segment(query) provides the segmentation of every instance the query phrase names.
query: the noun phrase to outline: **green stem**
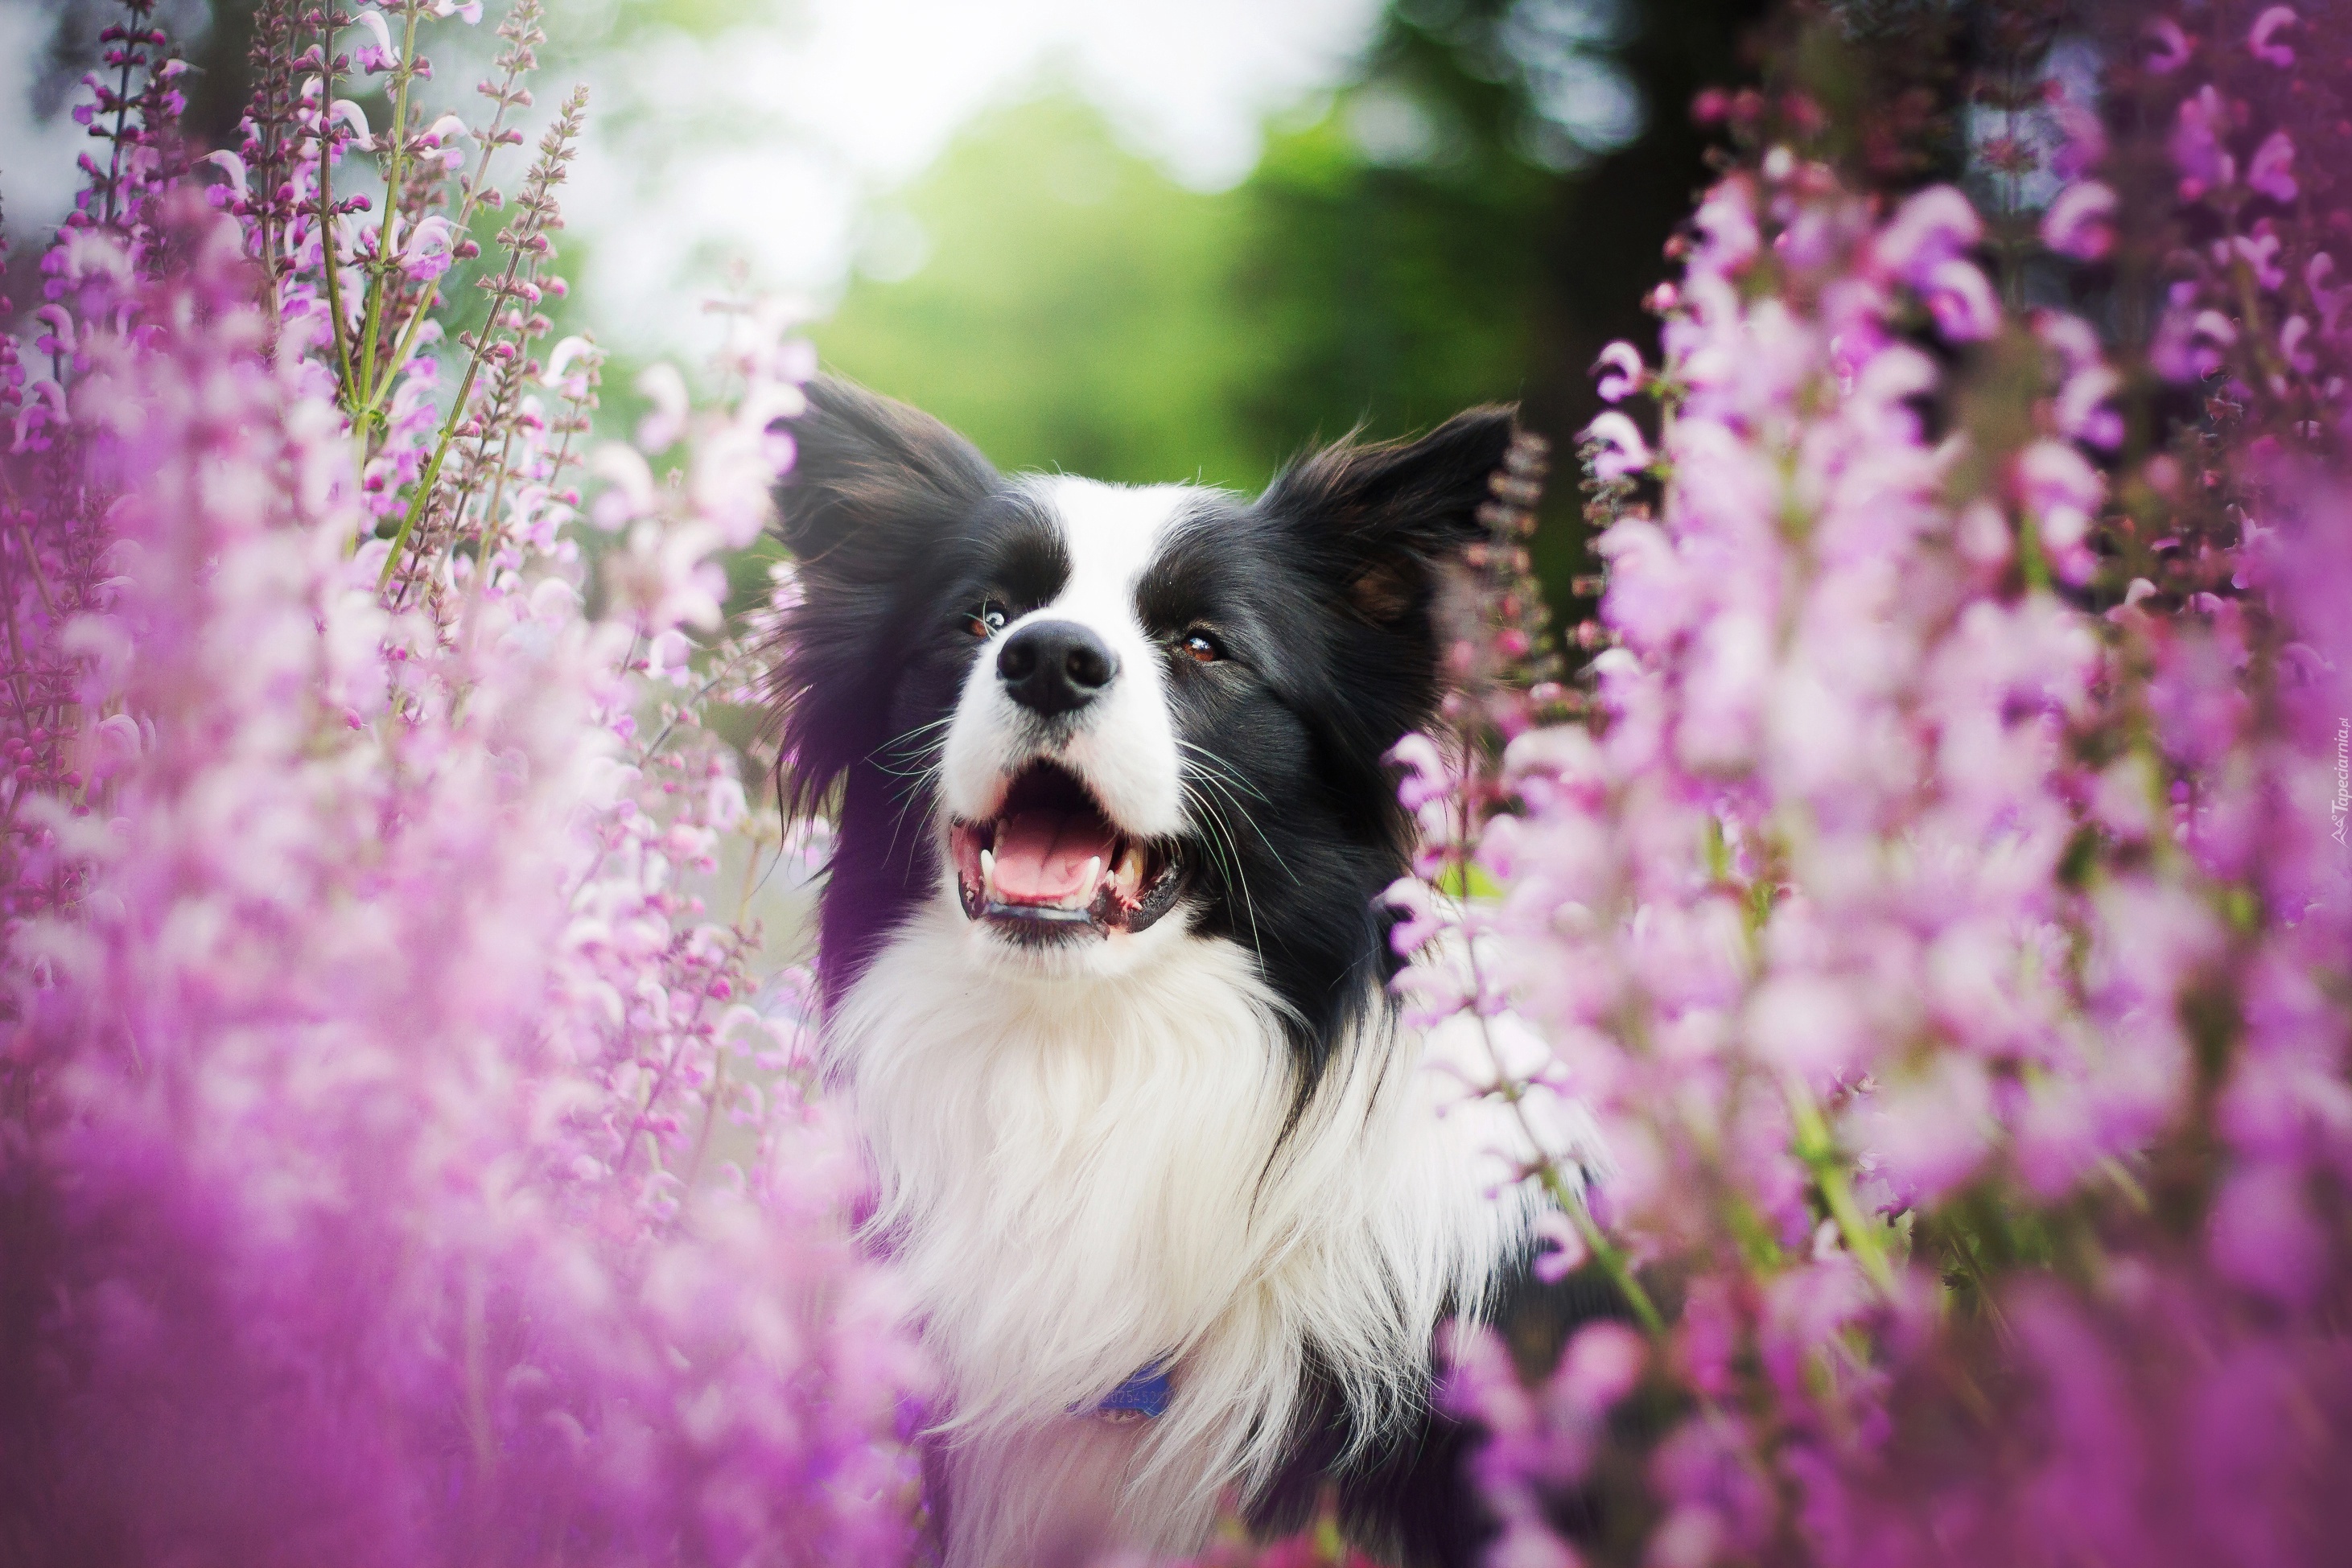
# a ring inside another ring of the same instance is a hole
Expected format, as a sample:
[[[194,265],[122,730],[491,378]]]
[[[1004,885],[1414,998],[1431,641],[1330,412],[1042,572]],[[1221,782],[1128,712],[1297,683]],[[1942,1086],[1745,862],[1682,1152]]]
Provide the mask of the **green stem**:
[[[512,255],[499,289],[494,293],[490,320],[485,322],[449,412],[444,422],[432,458],[419,481],[391,546],[378,585],[379,593],[388,584],[416,523],[434,489],[456,431],[465,418],[467,401],[490,347],[501,302],[509,299],[521,269],[520,252]]]
[[[355,391],[351,348],[341,306],[341,286],[331,178],[333,131],[335,21],[332,0],[328,0],[323,33],[322,78],[319,134],[319,214],[324,280],[331,326],[339,366],[341,399],[347,412],[354,409]]]
[[[1823,1116],[1807,1089],[1793,1075],[1783,1078],[1784,1092],[1797,1134],[1796,1152],[1804,1163],[1849,1249],[1866,1276],[1881,1291],[1891,1295],[1895,1288],[1893,1273],[1878,1239],[1853,1196],[1848,1173]]]
[[[478,611],[487,592],[487,580],[492,570],[492,559],[503,532],[498,515],[507,477],[510,470],[514,427],[508,420],[489,495],[486,499],[478,547],[476,568],[467,589],[464,632],[469,647],[476,625]],[[503,385],[505,390],[511,391],[513,379],[511,375]]]
[[[384,209],[380,225],[375,257],[371,267],[355,393],[360,404],[362,433],[374,406],[375,363],[383,308],[398,259],[396,225],[406,148],[409,99],[413,76],[418,7],[415,0],[408,0],[401,60],[396,72],[396,85],[390,132],[393,141],[387,172]]]
[[[390,393],[393,380],[413,354],[418,336],[437,301],[440,281],[437,277],[426,285],[415,311],[410,315],[381,377],[376,380],[367,402],[367,412],[373,413]],[[452,225],[453,245],[466,235],[486,183],[488,164],[500,142],[509,104],[503,89],[490,127],[479,138],[479,151],[472,180],[463,186],[464,194]],[[503,88],[511,90],[518,73],[510,69]]]
[[[2047,557],[2042,547],[2036,524],[2031,516],[2021,513],[2018,539],[2020,570],[2022,580],[2029,590],[2040,591],[2052,588],[2053,579]]]
[[[423,510],[434,492],[442,467],[482,361],[479,351],[470,361],[427,467],[420,478],[392,543],[377,584],[379,593],[387,586]]]
[[[128,91],[132,68],[128,57],[132,51],[125,47],[126,59],[120,70],[117,92],[118,101],[107,183],[105,221],[111,225],[122,215],[117,208],[121,176],[121,152],[127,127],[129,99]]]
[[[1538,1176],[1549,1197],[1570,1218],[1591,1255],[1618,1289],[1644,1333],[1655,1340],[1666,1332],[1665,1320],[1636,1277],[1627,1254],[1608,1237],[1588,1208],[1581,1187],[1571,1189],[1530,1120],[1524,1105],[1525,1086],[1508,1076],[1486,1012],[1476,1004],[1486,989],[1475,950],[1465,931],[1462,944],[1472,983],[1473,1009],[1486,1050],[1504,1098],[1538,1164]],[[1457,800],[1461,831],[1456,839],[1465,898],[1473,831],[1472,783],[1466,777]],[[1465,732],[1465,745],[1476,744]]]
[[[1591,1255],[1620,1291],[1644,1333],[1654,1338],[1664,1336],[1666,1327],[1663,1315],[1638,1280],[1625,1252],[1607,1237],[1585,1204],[1580,1191],[1571,1193],[1554,1165],[1547,1162],[1540,1176],[1547,1191],[1568,1215]]]

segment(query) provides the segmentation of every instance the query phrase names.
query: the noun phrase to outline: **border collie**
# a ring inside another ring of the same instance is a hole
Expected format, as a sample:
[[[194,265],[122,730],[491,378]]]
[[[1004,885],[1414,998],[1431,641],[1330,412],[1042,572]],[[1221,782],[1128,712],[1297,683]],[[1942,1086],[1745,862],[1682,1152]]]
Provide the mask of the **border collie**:
[[[1475,1556],[1479,1524],[1459,1478],[1461,1434],[1432,1409],[1433,1341],[1444,1319],[1477,1316],[1527,1255],[1535,1201],[1498,1108],[1464,1087],[1492,1077],[1467,1021],[1423,1038],[1399,1024],[1381,893],[1406,872],[1413,837],[1386,754],[1434,718],[1441,682],[1435,603],[1514,430],[1510,409],[1475,409],[1413,444],[1335,444],[1290,465],[1255,503],[1200,486],[1122,486],[1061,476],[1001,476],[973,446],[926,414],[838,381],[813,383],[781,509],[803,591],[780,635],[775,679],[789,804],[838,814],[818,935],[827,1069],[852,1097],[878,1183],[870,1231],[904,1275],[946,1391],[933,1441],[934,1516],[947,1568],[990,1568],[1198,1552],[1232,1502],[1262,1531],[1297,1528],[1328,1490],[1358,1543],[1392,1561],[1453,1563]]]

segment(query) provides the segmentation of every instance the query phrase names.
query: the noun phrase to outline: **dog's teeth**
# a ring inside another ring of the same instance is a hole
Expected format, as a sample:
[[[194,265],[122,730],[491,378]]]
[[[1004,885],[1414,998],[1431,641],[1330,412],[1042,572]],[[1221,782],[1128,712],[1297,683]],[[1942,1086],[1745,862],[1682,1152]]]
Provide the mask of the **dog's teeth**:
[[[992,902],[997,898],[994,873],[994,860],[991,849],[983,848],[979,851],[979,861],[983,896]]]
[[[1076,900],[1076,906],[1083,907],[1091,903],[1100,883],[1103,867],[1102,858],[1098,855],[1090,857],[1081,879]]]
[[[1125,848],[1114,874],[1119,892],[1130,901],[1139,893],[1146,872],[1145,852],[1140,845],[1130,843]]]

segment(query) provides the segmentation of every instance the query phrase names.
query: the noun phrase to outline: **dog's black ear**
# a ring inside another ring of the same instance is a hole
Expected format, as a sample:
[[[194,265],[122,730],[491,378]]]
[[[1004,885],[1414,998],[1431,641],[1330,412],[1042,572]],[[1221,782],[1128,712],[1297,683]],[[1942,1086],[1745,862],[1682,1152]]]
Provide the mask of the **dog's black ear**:
[[[776,639],[770,688],[782,742],[781,787],[793,812],[812,811],[847,767],[883,742],[902,618],[923,588],[923,564],[938,558],[940,545],[1000,483],[996,472],[976,447],[929,414],[839,379],[824,375],[807,384],[808,410],[791,423],[798,454],[780,489],[780,536],[794,559],[801,598],[784,615]]]
[[[1319,579],[1333,587],[1350,613],[1377,627],[1399,627],[1427,615],[1437,562],[1475,539],[1482,529],[1476,515],[1516,430],[1516,408],[1493,404],[1462,413],[1420,439],[1360,445],[1348,439],[1304,456],[1277,476],[1260,505],[1285,522]]]
[[[999,482],[995,471],[976,447],[928,413],[834,376],[819,376],[805,385],[809,409],[791,423],[798,453],[782,490],[782,537],[805,574],[831,574],[844,580],[874,580],[859,574],[893,572],[900,552],[920,549],[934,528],[968,509]]]
[[[1477,514],[1517,429],[1515,409],[1490,405],[1463,413],[1421,439],[1365,445],[1346,441],[1307,455],[1279,476],[1260,503],[1334,607],[1320,671],[1328,686],[1309,702],[1326,730],[1329,758],[1391,819],[1395,797],[1384,758],[1400,737],[1427,725],[1435,715],[1442,685],[1436,607],[1445,564],[1484,531]]]

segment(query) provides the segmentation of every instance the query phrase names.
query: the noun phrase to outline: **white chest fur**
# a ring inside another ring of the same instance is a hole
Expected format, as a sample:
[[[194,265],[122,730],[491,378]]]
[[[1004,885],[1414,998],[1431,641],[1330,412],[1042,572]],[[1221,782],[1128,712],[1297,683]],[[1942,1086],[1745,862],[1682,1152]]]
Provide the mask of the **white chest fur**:
[[[1282,1454],[1309,1356],[1338,1377],[1361,1427],[1409,1415],[1440,1317],[1476,1308],[1489,1277],[1527,1235],[1525,1196],[1489,1197],[1508,1168],[1495,1149],[1514,1144],[1487,1104],[1462,1103],[1460,1079],[1421,1070],[1432,1047],[1380,1025],[1346,1042],[1300,1124],[1284,1135],[1293,1094],[1276,1002],[1239,947],[1163,925],[1114,974],[1040,977],[1007,959],[957,912],[934,903],[895,935],[828,1023],[833,1068],[851,1087],[881,1184],[877,1220],[923,1317],[926,1342],[945,1377],[949,1568],[1043,1562],[1114,1548],[1182,1552],[1201,1546],[1223,1490],[1260,1480]],[[1140,1367],[1168,1360],[1174,1398],[1159,1419],[1123,1425],[1084,1414]]]

